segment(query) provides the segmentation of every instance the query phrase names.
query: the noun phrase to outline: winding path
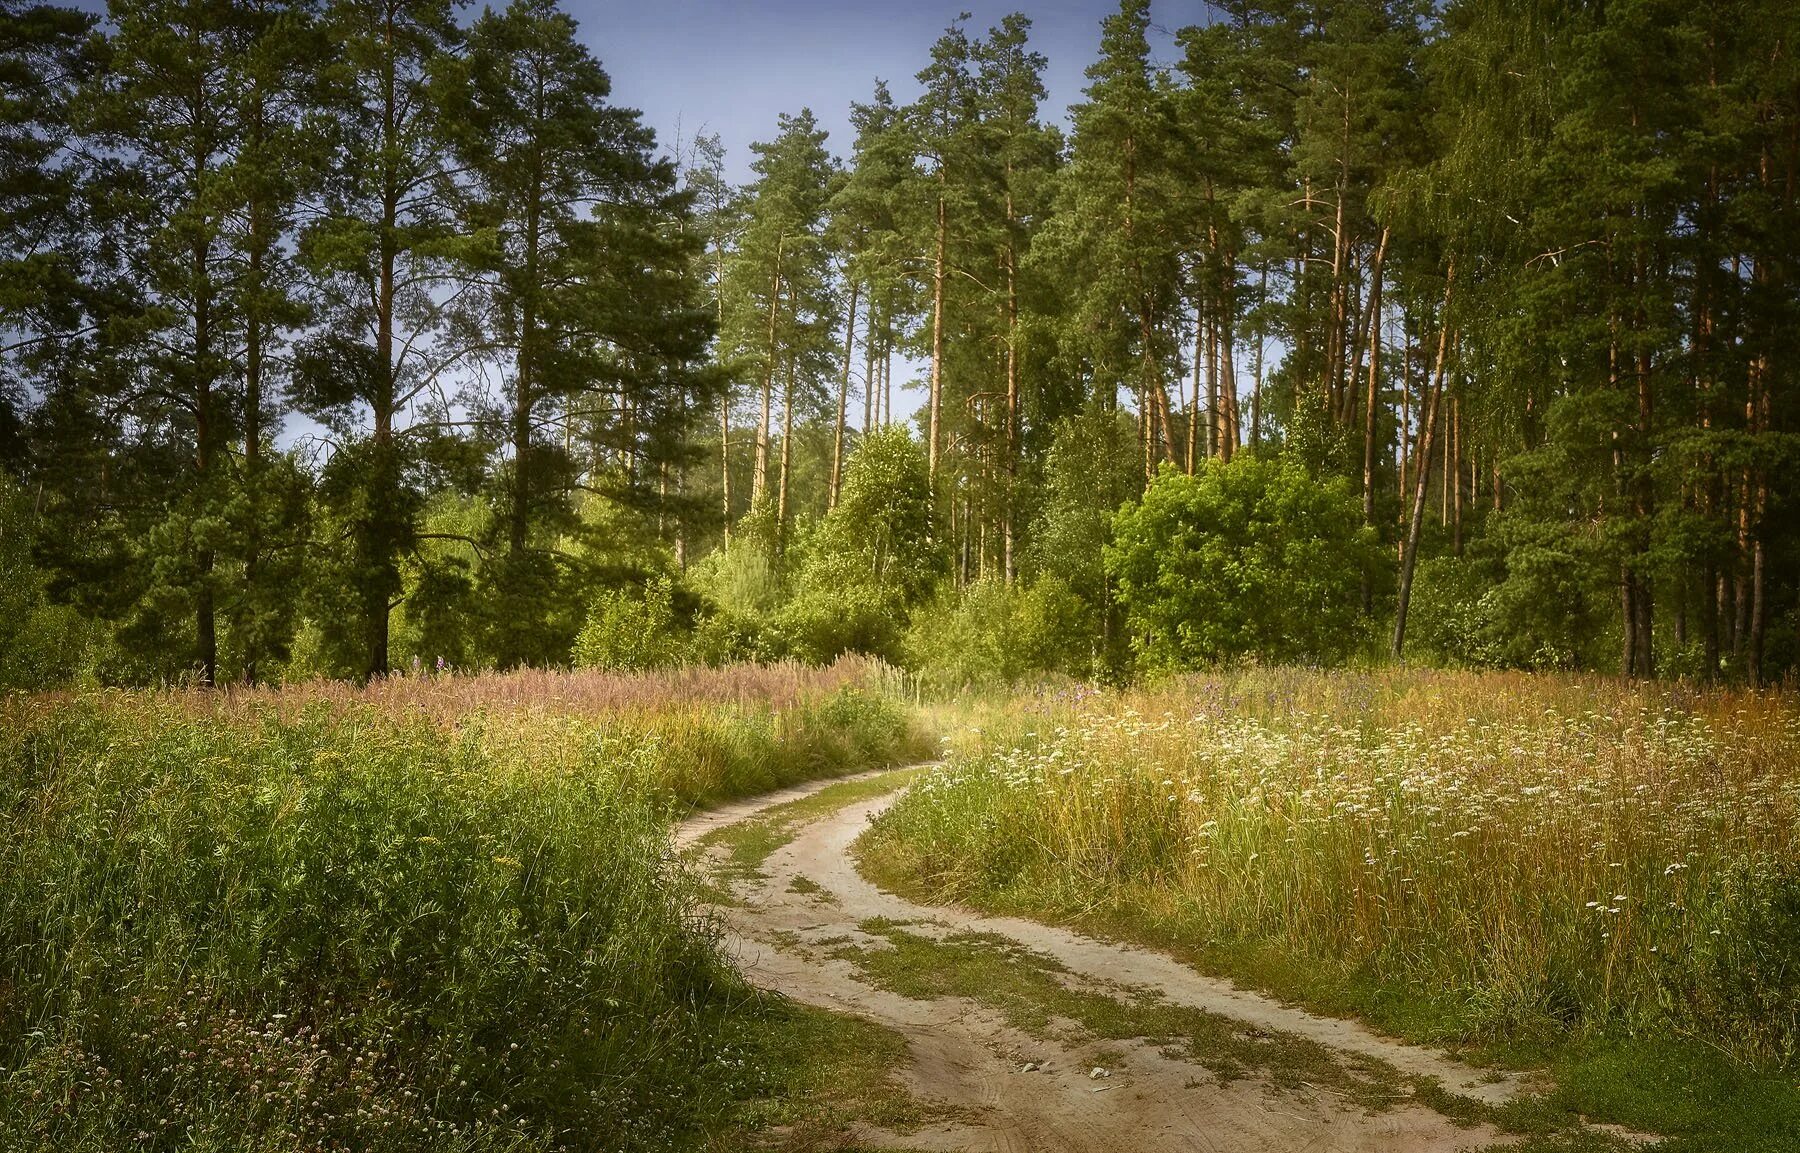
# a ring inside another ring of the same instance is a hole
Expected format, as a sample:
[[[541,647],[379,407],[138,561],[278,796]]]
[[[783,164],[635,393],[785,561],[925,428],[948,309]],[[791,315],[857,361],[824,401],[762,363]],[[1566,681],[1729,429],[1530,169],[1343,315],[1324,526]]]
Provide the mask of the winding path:
[[[908,931],[937,937],[968,932],[999,935],[1061,963],[1066,984],[1123,996],[1142,990],[1243,1023],[1247,1029],[1299,1035],[1343,1053],[1378,1059],[1403,1073],[1435,1077],[1451,1091],[1492,1103],[1518,1092],[1518,1082],[1485,1075],[1436,1052],[1386,1039],[1355,1023],[1312,1015],[1197,973],[1166,956],[1034,922],[918,905],[877,889],[858,874],[847,851],[860,832],[894,800],[893,794],[851,804],[802,828],[797,837],[767,858],[760,879],[738,885],[739,904],[721,909],[730,948],[752,982],[808,1004],[861,1016],[897,1030],[908,1040],[911,1062],[901,1078],[916,1095],[951,1107],[959,1119],[902,1135],[871,1131],[858,1135],[867,1144],[906,1149],[1050,1153],[1380,1151],[1427,1153],[1480,1149],[1504,1142],[1501,1134],[1487,1126],[1465,1127],[1410,1101],[1374,1113],[1324,1088],[1283,1091],[1256,1075],[1226,1080],[1149,1042],[1089,1042],[1054,1029],[1054,1041],[1022,1032],[977,1002],[951,997],[919,1001],[871,986],[854,963],[831,955],[848,942],[873,950],[889,943],[857,928],[870,918],[909,922]],[[828,780],[694,817],[677,829],[677,845],[691,847],[706,833],[834,784]]]

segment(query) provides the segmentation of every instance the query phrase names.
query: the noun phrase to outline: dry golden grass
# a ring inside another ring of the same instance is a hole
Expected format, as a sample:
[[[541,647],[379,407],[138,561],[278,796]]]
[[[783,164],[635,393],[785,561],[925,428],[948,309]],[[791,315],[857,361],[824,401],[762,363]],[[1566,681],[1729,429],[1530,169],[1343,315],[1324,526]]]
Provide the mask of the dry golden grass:
[[[884,819],[876,840],[917,879],[946,893],[992,904],[1132,921],[1221,957],[1284,956],[1293,968],[1412,1007],[1416,1025],[1439,1035],[1494,1038],[1617,1026],[1675,1028],[1760,1059],[1790,1060],[1800,1048],[1800,707],[1785,695],[1497,673],[1256,671],[1194,678],[1123,696],[1073,693],[1033,700],[1001,725],[962,737],[962,752]]]

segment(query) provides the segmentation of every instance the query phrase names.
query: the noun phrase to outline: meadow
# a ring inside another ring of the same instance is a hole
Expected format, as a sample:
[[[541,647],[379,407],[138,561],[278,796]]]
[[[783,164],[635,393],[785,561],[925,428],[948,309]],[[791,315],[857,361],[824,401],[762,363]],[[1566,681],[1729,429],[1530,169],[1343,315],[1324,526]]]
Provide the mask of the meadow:
[[[1119,694],[1077,689],[1044,694],[992,713],[956,738],[957,752],[880,819],[861,846],[863,864],[886,883],[921,896],[1079,923],[1172,948],[1208,969],[1333,1012],[1360,1015],[1393,1032],[1527,1064],[1586,1041],[1652,1038],[1697,1046],[1714,1061],[1746,1069],[1790,1068],[1800,1049],[1800,716],[1790,696],[1552,676],[1400,670],[1332,673],[1255,669],[1193,677]]]
[[[692,805],[919,755],[923,740],[873,664],[850,661],[820,671],[783,667],[620,677],[584,673],[395,678],[364,689],[325,684],[283,690],[62,694],[0,700],[0,1149],[447,1150],[663,1149],[699,1140],[745,1087],[769,1081],[745,1054],[769,1012],[721,958],[690,878],[669,856],[669,819]]]

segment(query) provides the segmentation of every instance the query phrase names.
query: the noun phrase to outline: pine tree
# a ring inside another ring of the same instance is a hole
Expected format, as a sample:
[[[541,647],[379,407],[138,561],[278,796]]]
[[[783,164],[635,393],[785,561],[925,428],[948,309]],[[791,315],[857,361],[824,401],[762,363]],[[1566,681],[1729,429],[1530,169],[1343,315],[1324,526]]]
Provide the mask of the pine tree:
[[[228,456],[241,424],[242,384],[233,371],[242,336],[241,282],[228,235],[236,202],[230,170],[243,138],[243,66],[254,35],[249,12],[224,0],[120,0],[109,9],[114,28],[108,70],[86,104],[91,131],[120,157],[125,173],[111,187],[124,273],[142,289],[136,308],[111,318],[123,370],[110,401],[130,409],[135,425],[151,433],[125,445],[164,458],[150,468],[165,471],[172,455],[185,458],[184,474],[143,494],[142,521],[130,540],[117,543],[133,557],[127,637],[139,644],[180,632],[173,622],[182,614],[192,622],[185,641],[199,683],[213,685],[219,677],[219,601],[227,593],[220,553],[229,546],[225,513],[234,486]]]
[[[1089,68],[1085,102],[1075,108],[1071,158],[1060,185],[1050,249],[1063,277],[1078,286],[1065,332],[1097,397],[1109,404],[1121,386],[1137,393],[1145,474],[1153,473],[1159,460],[1176,460],[1167,389],[1180,293],[1177,238],[1182,230],[1171,149],[1174,136],[1170,104],[1151,72],[1148,40],[1149,6],[1146,0],[1122,0],[1119,11],[1103,21],[1100,59]]]
[[[808,109],[794,116],[782,114],[775,139],[754,145],[756,179],[742,192],[742,235],[726,271],[731,327],[728,335],[735,360],[758,382],[759,398],[751,511],[769,519],[769,545],[778,556],[783,548],[789,516],[795,410],[816,411],[822,404],[835,362],[832,332],[837,322],[830,249],[826,242],[829,207],[837,178],[836,167],[825,148],[826,135]],[[781,398],[780,461],[770,460],[775,449],[774,406],[778,392]]]
[[[347,549],[332,538],[320,565],[329,575],[319,582],[325,597],[347,603],[320,606],[328,641],[345,668],[373,678],[389,671],[391,614],[402,595],[402,562],[415,553],[424,502],[423,469],[444,434],[450,379],[460,351],[445,329],[444,303],[451,298],[446,245],[451,229],[448,156],[434,74],[443,71],[460,41],[453,0],[333,0],[322,20],[337,53],[321,78],[319,104],[333,124],[336,159],[324,194],[325,209],[301,237],[321,319],[303,347],[296,398],[302,410],[331,427],[341,443],[324,468],[323,491]]]
[[[1061,148],[1060,135],[1041,122],[1039,111],[1046,94],[1041,76],[1048,60],[1029,48],[1030,21],[1016,12],[1008,16],[975,46],[982,103],[979,136],[989,190],[982,202],[990,221],[985,231],[992,254],[984,273],[994,311],[998,314],[996,333],[1003,350],[1004,407],[999,443],[1001,466],[992,486],[998,490],[999,566],[1005,581],[1017,576],[1021,455],[1024,447],[1026,407],[1026,334],[1022,310],[1033,293],[1026,281],[1034,230],[1048,211]]]
[[[84,169],[75,151],[70,103],[95,66],[88,39],[96,18],[61,6],[4,0],[0,4],[0,459],[16,467],[20,462],[25,383],[93,321],[83,306],[83,282],[88,272],[82,257],[85,239],[78,210]]]
[[[926,321],[929,386],[926,423],[927,472],[935,486],[945,439],[947,327],[952,321],[954,280],[963,251],[962,243],[976,213],[979,177],[975,130],[980,112],[979,91],[973,71],[974,48],[958,20],[933,44],[931,64],[916,75],[924,90],[917,102],[907,107],[904,114],[918,168],[905,197],[904,226],[913,238],[914,259],[928,288],[929,303]]]
[[[324,165],[322,139],[311,123],[317,96],[314,65],[323,48],[310,6],[281,0],[240,4],[247,41],[239,68],[236,117],[242,129],[223,181],[231,207],[223,238],[234,269],[234,304],[241,312],[241,349],[233,368],[242,380],[237,448],[232,457],[235,490],[225,512],[232,557],[233,587],[228,612],[234,657],[244,682],[256,684],[266,658],[284,659],[294,625],[308,487],[290,460],[270,457],[271,443],[285,407],[286,348],[292,333],[308,316],[291,241],[300,200],[316,192]]]
[[[703,294],[715,323],[714,360],[721,374],[718,406],[721,546],[729,548],[733,513],[732,414],[739,367],[730,361],[724,341],[727,326],[726,266],[740,226],[737,201],[725,175],[725,148],[717,133],[695,138],[692,155],[683,172],[683,186],[695,205],[694,229],[704,242],[700,279],[707,285]]]
[[[467,400],[505,455],[498,476],[495,558],[483,570],[490,594],[489,647],[501,666],[550,661],[567,652],[584,607],[566,555],[554,547],[558,535],[578,531],[573,494],[586,488],[627,503],[647,502],[641,466],[675,450],[670,428],[685,429],[688,412],[712,398],[699,366],[712,325],[693,277],[698,234],[680,225],[692,206],[677,188],[674,164],[653,156],[654,138],[635,111],[610,104],[610,79],[576,37],[574,21],[548,0],[517,0],[503,11],[488,10],[469,30],[467,58],[458,62],[447,99],[456,152],[468,177],[461,194],[461,256],[478,280],[463,322],[484,334],[482,362],[496,373],[498,388],[472,392]],[[572,452],[577,434],[590,459],[578,462]]]
[[[864,432],[892,422],[892,358],[923,311],[918,273],[922,263],[916,256],[911,228],[916,186],[914,143],[905,111],[896,105],[887,84],[878,80],[869,102],[852,104],[851,122],[856,132],[849,169],[833,204],[833,215],[856,234],[858,244],[845,273],[864,286],[866,309],[864,329]]]

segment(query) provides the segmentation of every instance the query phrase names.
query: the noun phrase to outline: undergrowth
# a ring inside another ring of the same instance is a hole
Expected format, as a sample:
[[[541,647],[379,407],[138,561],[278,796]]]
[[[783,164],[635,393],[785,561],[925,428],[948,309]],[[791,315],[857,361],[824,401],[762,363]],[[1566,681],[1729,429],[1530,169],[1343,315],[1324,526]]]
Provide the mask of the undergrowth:
[[[697,1141],[742,1096],[726,1070],[748,995],[696,913],[694,882],[669,859],[668,818],[684,805],[914,756],[918,740],[900,707],[856,687],[824,684],[769,705],[667,696],[626,707],[548,700],[439,711],[355,696],[312,700],[157,693],[18,699],[0,705],[0,1149],[445,1150],[666,1149]]]

